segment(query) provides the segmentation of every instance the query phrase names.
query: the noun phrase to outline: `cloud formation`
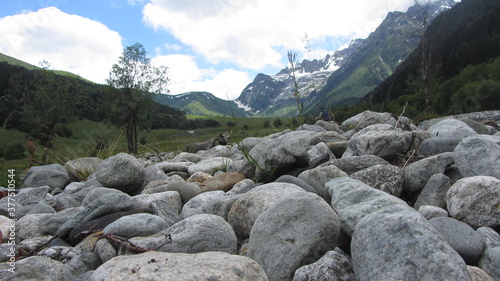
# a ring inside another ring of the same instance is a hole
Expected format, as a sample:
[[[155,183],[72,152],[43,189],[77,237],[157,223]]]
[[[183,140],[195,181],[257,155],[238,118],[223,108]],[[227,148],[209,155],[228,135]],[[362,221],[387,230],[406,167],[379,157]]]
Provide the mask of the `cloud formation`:
[[[230,69],[217,70],[213,68],[200,69],[192,56],[176,54],[175,55],[158,56],[152,59],[152,64],[157,66],[164,65],[169,67],[169,80],[168,88],[171,94],[176,94],[194,91],[206,91],[211,93],[222,99],[228,99],[232,100],[237,98],[241,93],[242,89],[249,83],[250,79],[247,72]]]
[[[109,72],[113,63],[116,63],[123,49],[121,42],[122,38],[117,32],[111,30],[101,23],[76,15],[69,15],[54,7],[48,7],[34,12],[26,11],[17,15],[0,18],[0,52],[35,65],[46,59],[55,69],[69,71],[95,82],[103,83]]]
[[[387,12],[397,10],[406,10],[414,0],[335,0],[331,1],[315,0],[206,0],[150,0],[143,9],[144,21],[157,30],[165,30],[213,63],[228,61],[238,66],[254,70],[260,70],[267,66],[283,67],[283,58],[286,49],[303,50],[304,43],[300,40],[306,32],[309,37],[315,50],[314,42],[320,42],[326,38],[364,38],[378,26],[386,16]]]

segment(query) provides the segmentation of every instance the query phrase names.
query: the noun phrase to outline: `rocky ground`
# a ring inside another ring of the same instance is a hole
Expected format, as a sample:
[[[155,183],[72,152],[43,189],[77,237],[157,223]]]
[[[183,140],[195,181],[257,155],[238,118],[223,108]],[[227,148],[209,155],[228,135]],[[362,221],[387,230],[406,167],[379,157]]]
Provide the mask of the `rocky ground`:
[[[395,118],[389,114],[366,111],[340,124],[319,121],[314,125],[306,125],[262,138],[248,138],[237,144],[215,147],[195,153],[162,153],[138,158],[122,153],[106,159],[82,158],[69,161],[63,166],[56,164],[31,168],[24,179],[24,188],[12,193],[5,189],[0,190],[4,197],[0,201],[0,228],[4,244],[0,244],[0,280],[365,280],[500,280],[500,135],[498,131],[499,111],[479,113],[425,121],[417,127],[407,118]]]

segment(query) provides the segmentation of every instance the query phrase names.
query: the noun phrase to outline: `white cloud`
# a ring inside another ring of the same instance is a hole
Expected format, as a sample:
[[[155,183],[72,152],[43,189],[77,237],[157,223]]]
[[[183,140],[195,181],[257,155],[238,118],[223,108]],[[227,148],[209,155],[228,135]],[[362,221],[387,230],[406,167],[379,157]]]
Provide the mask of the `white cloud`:
[[[251,82],[248,73],[232,69],[218,70],[211,68],[203,69],[198,66],[193,57],[186,55],[174,55],[158,56],[152,59],[152,64],[157,66],[164,65],[169,68],[169,77],[170,81],[167,87],[171,94],[178,94],[193,91],[207,91],[222,99],[228,99],[233,100],[239,97],[243,88]]]
[[[101,23],[80,16],[67,14],[54,7],[49,7],[33,12],[24,12],[18,15],[5,17],[0,19],[0,52],[35,65],[44,60],[50,62],[53,68],[72,72],[92,81],[102,83],[107,78],[112,65],[117,62],[123,48],[121,43],[122,37],[116,32],[111,30]]]
[[[228,61],[245,68],[260,70],[267,66],[282,66],[283,57],[287,54],[282,51],[288,49],[303,50],[302,37],[306,31],[311,40],[321,40],[326,37],[364,38],[378,26],[389,11],[406,10],[414,0],[351,0],[347,1],[301,0],[255,0],[251,1],[241,0],[151,0],[143,9],[144,22],[158,30],[166,30],[174,36],[213,63]]]

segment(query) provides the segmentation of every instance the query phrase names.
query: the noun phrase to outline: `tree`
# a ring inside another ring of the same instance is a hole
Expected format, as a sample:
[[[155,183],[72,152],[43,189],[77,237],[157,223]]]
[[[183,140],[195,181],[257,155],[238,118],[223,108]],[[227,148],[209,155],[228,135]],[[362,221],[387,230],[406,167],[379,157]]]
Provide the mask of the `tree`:
[[[142,44],[137,43],[133,45],[126,47],[123,51],[118,63],[113,65],[107,82],[111,86],[116,88],[120,91],[120,95],[116,100],[116,105],[120,111],[122,124],[124,127],[128,145],[128,151],[131,153],[137,153],[137,128],[139,113],[152,102],[153,95],[165,92],[168,81],[167,72],[168,68],[165,66],[156,67],[152,65]]]

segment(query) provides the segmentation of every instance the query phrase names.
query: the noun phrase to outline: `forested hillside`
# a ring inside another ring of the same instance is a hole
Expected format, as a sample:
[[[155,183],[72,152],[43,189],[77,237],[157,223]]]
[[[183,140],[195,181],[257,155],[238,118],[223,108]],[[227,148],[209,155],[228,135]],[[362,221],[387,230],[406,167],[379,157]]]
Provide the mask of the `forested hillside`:
[[[43,144],[47,144],[54,135],[70,137],[72,133],[67,127],[67,123],[80,119],[86,119],[120,125],[125,103],[133,101],[124,101],[119,90],[108,86],[91,83],[76,77],[61,75],[53,71],[35,68],[29,69],[12,62],[0,61],[0,118],[3,128],[16,129],[25,132]],[[140,118],[140,126],[154,129],[158,128],[177,127],[187,122],[184,113],[165,105],[151,102]]]
[[[500,109],[500,16],[500,0],[463,0],[452,9],[439,15],[428,28],[420,45],[398,68],[392,76],[387,79],[364,98],[364,104],[376,109],[398,112],[408,103],[406,110],[407,114],[415,116],[422,112],[433,113],[441,115],[453,114],[494,109]]]

